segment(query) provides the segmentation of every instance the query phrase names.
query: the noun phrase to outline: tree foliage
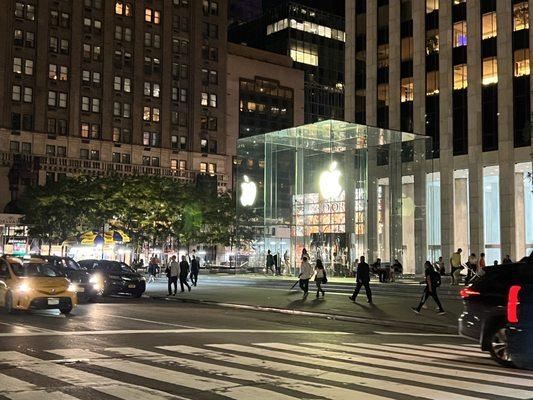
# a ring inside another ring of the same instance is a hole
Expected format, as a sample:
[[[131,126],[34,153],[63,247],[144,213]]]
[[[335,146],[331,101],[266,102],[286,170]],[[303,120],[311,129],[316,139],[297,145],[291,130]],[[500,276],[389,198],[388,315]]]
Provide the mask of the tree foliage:
[[[237,247],[248,242],[251,237],[250,233],[237,229],[240,225],[236,213],[235,201],[231,193],[226,193],[210,196],[198,190],[195,186],[178,182],[168,178],[148,176],[122,176],[115,175],[103,177],[83,177],[67,178],[38,187],[29,188],[26,192],[23,201],[25,212],[25,223],[30,226],[30,235],[48,242],[58,243],[89,229],[100,229],[105,226],[122,229],[131,236],[135,248],[139,249],[142,244],[147,243],[153,246],[160,246],[170,242],[179,245],[205,244]]]

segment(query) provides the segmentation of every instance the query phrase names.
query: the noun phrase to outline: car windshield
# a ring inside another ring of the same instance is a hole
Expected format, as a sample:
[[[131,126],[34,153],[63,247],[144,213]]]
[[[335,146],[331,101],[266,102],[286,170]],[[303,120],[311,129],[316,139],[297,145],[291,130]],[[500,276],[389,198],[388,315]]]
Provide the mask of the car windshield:
[[[127,274],[134,273],[134,271],[127,264],[118,262],[110,262],[112,263],[107,263],[103,265],[106,271],[114,273],[129,273]]]
[[[64,258],[66,259],[62,259],[62,265],[66,268],[73,270],[87,270],[75,261],[69,258]]]
[[[16,276],[33,277],[64,277],[64,274],[55,266],[49,263],[30,263],[26,262],[22,264],[18,263],[13,263],[11,264],[13,271]]]

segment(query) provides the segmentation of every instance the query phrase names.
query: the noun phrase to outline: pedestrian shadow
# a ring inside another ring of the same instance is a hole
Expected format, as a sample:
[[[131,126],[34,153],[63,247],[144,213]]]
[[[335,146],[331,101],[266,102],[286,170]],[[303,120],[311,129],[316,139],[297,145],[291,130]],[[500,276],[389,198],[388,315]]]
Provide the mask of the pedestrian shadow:
[[[360,307],[361,310],[374,317],[380,318],[384,317],[388,317],[389,315],[381,309],[374,303],[363,303],[355,302],[355,305]]]

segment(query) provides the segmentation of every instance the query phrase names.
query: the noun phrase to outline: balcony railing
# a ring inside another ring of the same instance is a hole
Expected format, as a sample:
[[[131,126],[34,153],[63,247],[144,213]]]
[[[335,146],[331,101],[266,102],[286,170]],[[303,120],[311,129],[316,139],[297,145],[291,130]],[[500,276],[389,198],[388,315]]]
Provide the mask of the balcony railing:
[[[194,183],[197,176],[202,174],[200,171],[183,170],[154,166],[106,162],[97,160],[77,159],[47,155],[43,156],[37,156],[20,154],[25,161],[38,166],[42,171],[70,174],[83,174],[95,176],[103,176],[112,174],[127,175],[142,175],[159,176],[173,179],[189,183]],[[11,165],[14,159],[15,154],[7,152],[0,152],[0,165],[7,166]],[[227,176],[220,174],[209,174],[217,177],[217,183],[220,188],[227,186],[228,180]]]

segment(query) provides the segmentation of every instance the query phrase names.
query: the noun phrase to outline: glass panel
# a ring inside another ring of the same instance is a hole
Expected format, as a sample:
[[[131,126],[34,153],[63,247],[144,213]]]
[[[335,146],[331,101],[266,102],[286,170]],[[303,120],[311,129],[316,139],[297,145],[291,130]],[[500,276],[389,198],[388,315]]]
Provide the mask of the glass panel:
[[[495,260],[501,263],[500,219],[500,207],[499,184],[499,166],[483,167],[483,198],[484,208],[483,212],[484,224],[485,259],[487,265],[492,265]]]
[[[470,243],[469,198],[469,173],[468,169],[454,170],[454,202],[453,206],[454,236],[454,251],[459,248],[463,249],[463,254],[470,254]]]
[[[516,232],[516,259],[518,260],[527,255],[530,255],[533,251],[533,218],[530,217],[533,215],[533,194],[532,171],[532,162],[520,163],[515,165],[515,220]]]
[[[426,216],[427,232],[427,248],[428,260],[435,262],[442,255],[441,244],[441,201],[440,172],[435,172],[426,175],[426,198],[427,212]]]

